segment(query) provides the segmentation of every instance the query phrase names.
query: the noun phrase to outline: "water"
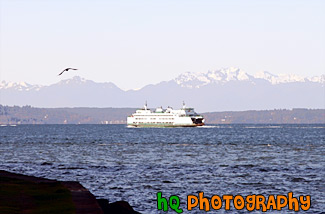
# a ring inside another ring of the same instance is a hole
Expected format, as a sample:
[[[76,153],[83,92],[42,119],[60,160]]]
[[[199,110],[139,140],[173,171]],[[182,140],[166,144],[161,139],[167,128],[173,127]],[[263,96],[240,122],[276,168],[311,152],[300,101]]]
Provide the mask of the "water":
[[[244,196],[254,194],[271,195],[287,194],[292,191],[294,196],[305,195],[311,195],[311,207],[307,214],[325,211],[325,124],[321,125],[221,125],[193,128],[128,128],[124,125],[32,125],[0,126],[0,168],[8,171],[53,179],[78,181],[87,188],[98,198],[105,198],[112,202],[120,200],[127,200],[138,212],[149,213],[158,213],[156,202],[156,193],[161,191],[163,196],[178,195],[182,201],[180,207],[187,213],[199,213],[197,208],[191,212],[186,211],[187,195],[203,191],[205,196],[232,194],[240,194]],[[236,212],[232,204],[230,212]],[[289,211],[285,207],[282,212]],[[226,212],[222,208],[219,213]]]

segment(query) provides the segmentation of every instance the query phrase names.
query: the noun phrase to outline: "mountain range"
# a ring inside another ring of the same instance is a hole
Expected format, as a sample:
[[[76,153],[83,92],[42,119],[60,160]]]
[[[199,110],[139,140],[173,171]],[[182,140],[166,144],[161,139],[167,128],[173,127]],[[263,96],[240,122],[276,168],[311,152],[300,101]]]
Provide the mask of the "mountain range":
[[[296,75],[275,75],[265,71],[252,75],[248,74],[240,69],[236,68],[226,68],[204,73],[196,73],[186,72],[171,80],[161,82],[155,85],[151,84],[137,90],[130,90],[124,91],[111,82],[99,83],[76,76],[71,79],[63,80],[55,84],[46,86],[29,84],[25,82],[11,82],[1,81],[0,86],[0,104],[5,105],[28,105],[42,107],[141,107],[147,100],[149,107],[164,106],[162,107],[172,106],[175,108],[181,107],[183,100],[189,106],[195,107],[197,111],[201,112],[214,111],[228,111],[269,109],[314,108],[325,108],[325,75],[310,77],[303,77]]]

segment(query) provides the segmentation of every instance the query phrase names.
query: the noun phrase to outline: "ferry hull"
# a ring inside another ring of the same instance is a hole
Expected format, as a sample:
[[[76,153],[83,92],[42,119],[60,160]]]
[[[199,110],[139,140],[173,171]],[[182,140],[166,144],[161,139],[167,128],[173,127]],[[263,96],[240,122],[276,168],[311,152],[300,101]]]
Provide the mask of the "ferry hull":
[[[201,123],[199,124],[174,124],[176,125],[170,124],[160,124],[162,125],[158,124],[127,124],[129,128],[130,127],[147,128],[168,128],[185,127],[192,127],[203,126],[204,124],[205,123]]]

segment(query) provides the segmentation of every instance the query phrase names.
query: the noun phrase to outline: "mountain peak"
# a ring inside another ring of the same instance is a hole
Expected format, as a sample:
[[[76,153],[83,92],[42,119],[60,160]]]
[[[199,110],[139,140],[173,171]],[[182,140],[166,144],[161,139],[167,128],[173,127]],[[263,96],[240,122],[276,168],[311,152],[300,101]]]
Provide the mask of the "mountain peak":
[[[198,88],[202,86],[206,85],[210,83],[220,83],[222,84],[226,82],[233,81],[248,81],[252,79],[252,76],[246,73],[240,69],[235,67],[231,67],[229,68],[223,68],[219,70],[209,71],[206,73],[195,73],[187,72],[178,76],[178,77],[174,79],[175,82],[183,87],[194,88]]]
[[[17,82],[11,82],[1,81],[0,85],[0,89],[12,89],[20,91],[38,90],[42,86],[36,85],[32,85],[27,83],[23,81]]]
[[[82,84],[87,82],[90,80],[87,80],[83,78],[82,78],[79,76],[75,76],[69,79],[62,80],[57,84],[72,84],[70,83],[77,84]]]
[[[195,73],[187,72],[180,75],[173,80],[182,87],[193,88],[199,88],[203,86],[211,83],[220,84],[224,84],[230,81],[248,81],[254,83],[259,79],[265,80],[270,83],[274,85],[275,84],[297,82],[305,82],[307,81],[323,83],[325,82],[325,75],[308,78],[293,74],[285,74],[275,75],[267,71],[263,71],[259,72],[254,75],[250,75],[238,68],[232,67],[228,68],[223,68],[218,70],[210,71],[206,73]]]
[[[283,74],[275,75],[270,73],[266,71],[262,71],[257,73],[254,75],[254,78],[259,79],[263,79],[268,81],[273,84],[287,83],[294,82],[304,82],[308,81],[315,82],[324,83],[324,80],[322,80],[322,76],[316,77],[304,77],[299,75],[293,74]],[[325,76],[324,74],[323,76]]]

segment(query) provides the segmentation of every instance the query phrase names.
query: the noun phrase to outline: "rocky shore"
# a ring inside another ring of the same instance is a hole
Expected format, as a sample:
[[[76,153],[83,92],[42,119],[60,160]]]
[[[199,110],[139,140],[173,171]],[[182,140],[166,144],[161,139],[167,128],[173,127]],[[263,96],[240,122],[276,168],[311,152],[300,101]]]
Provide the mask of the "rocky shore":
[[[105,199],[98,199],[78,182],[70,181],[59,181],[36,177],[18,174],[0,170],[0,213],[58,213],[103,214],[137,214],[129,204],[127,201],[121,201],[110,203]]]

